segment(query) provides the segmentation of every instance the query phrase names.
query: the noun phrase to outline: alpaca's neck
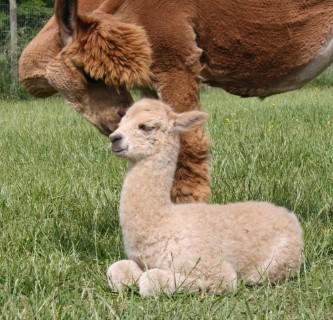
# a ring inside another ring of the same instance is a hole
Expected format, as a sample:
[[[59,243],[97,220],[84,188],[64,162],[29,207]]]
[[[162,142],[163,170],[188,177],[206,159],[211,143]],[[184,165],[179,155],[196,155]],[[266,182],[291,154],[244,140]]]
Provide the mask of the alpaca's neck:
[[[170,197],[178,155],[178,144],[171,144],[163,148],[163,152],[134,163],[130,163],[130,168],[125,178],[121,195],[120,206],[120,219],[126,255],[131,259],[139,263],[144,263],[145,258],[141,254],[144,247],[151,245],[149,238],[150,234],[156,232],[160,226],[164,224],[163,220],[168,218],[172,204]]]
[[[164,224],[163,220],[169,216],[170,208],[172,205],[170,195],[175,169],[177,159],[177,155],[173,158],[169,155],[168,160],[156,157],[131,164],[123,185],[120,203],[120,222],[122,230],[125,252],[128,258],[135,261],[141,266],[147,263],[146,258],[143,254],[143,248],[151,245],[149,238],[155,232]]]
[[[162,210],[161,209],[171,204],[170,195],[173,182],[177,158],[177,154],[174,149],[168,154],[159,154],[147,159],[135,163],[131,163],[129,170],[125,178],[121,196],[121,213],[126,214],[127,218],[133,218],[137,219],[139,217],[145,220],[149,219],[158,219],[157,217]]]

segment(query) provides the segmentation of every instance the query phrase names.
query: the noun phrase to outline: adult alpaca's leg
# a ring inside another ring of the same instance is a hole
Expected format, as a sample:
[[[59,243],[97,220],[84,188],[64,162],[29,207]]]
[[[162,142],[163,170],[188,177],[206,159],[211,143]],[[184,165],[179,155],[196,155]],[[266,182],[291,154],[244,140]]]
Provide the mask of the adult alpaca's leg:
[[[109,285],[113,291],[119,292],[127,286],[135,285],[140,277],[142,275],[143,271],[134,261],[130,260],[121,260],[114,263],[108,268],[107,272],[107,276]]]
[[[180,138],[181,146],[171,196],[173,201],[177,203],[197,202],[205,202],[209,200],[210,196],[210,183],[209,160],[208,152],[210,143],[202,126],[195,131],[181,134]],[[158,75],[158,88],[160,92],[162,100],[169,104],[177,112],[181,112],[200,109],[199,93],[200,83],[196,75],[187,71],[177,70],[171,71],[169,70],[167,74],[165,73]]]
[[[177,164],[177,169],[175,175],[171,194],[173,201],[177,203],[194,202],[208,202],[211,193],[210,186],[209,159],[208,155],[209,143],[203,128],[201,127],[194,131],[189,133],[183,133],[180,137],[181,146]]]

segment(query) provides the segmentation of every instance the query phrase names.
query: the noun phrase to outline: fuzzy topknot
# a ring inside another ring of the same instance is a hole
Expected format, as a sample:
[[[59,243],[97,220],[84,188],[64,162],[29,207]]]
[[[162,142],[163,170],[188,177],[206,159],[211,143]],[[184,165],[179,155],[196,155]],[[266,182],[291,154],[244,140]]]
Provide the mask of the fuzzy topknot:
[[[129,89],[135,85],[149,85],[151,76],[150,67],[152,63],[152,51],[146,33],[143,28],[135,25],[121,22],[114,19],[106,18],[95,15],[80,16],[80,19],[88,29],[83,37],[79,37],[77,45],[79,60],[81,60],[85,72],[95,79],[104,81],[107,85],[119,87],[124,86]]]

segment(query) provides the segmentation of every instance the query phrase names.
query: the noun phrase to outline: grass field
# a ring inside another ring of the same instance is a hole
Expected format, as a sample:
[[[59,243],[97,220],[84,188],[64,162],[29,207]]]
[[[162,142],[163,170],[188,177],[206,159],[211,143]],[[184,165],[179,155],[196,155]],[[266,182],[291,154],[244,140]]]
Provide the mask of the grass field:
[[[211,116],[207,128],[212,141],[212,202],[223,203],[251,199],[272,201],[295,211],[303,224],[305,241],[304,264],[298,278],[281,283],[273,287],[266,285],[247,287],[241,284],[234,293],[220,296],[197,294],[178,294],[168,297],[141,299],[135,287],[121,294],[112,293],[108,288],[105,273],[109,264],[123,257],[122,246],[117,214],[119,195],[126,163],[112,156],[108,150],[108,139],[98,134],[96,130],[59,99],[18,102],[0,101],[0,319],[333,319],[333,94],[332,88],[310,88],[269,98],[263,101],[256,99],[241,99],[216,90],[201,94],[204,108]]]

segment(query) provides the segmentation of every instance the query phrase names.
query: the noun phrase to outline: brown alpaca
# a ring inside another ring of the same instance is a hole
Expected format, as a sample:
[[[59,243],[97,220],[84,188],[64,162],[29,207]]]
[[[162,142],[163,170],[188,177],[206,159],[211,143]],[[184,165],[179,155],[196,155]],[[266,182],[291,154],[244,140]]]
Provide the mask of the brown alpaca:
[[[112,0],[80,1],[77,8],[77,1],[57,0],[55,15],[22,53],[19,66],[20,79],[30,93],[43,98],[59,91],[71,105],[102,132],[108,135],[114,130],[121,117],[133,102],[128,88],[137,86],[151,94],[157,94],[177,112],[200,109],[199,92],[200,83],[204,82],[242,96],[256,96],[261,97],[298,88],[313,78],[328,66],[333,58],[333,2],[325,0],[269,0],[265,1],[251,0],[217,0],[212,2],[204,0]],[[196,131],[182,134],[180,154],[171,197],[177,202],[185,202],[208,199],[210,191],[208,168],[208,142],[202,127],[198,127]]]
[[[257,202],[253,201],[222,205],[209,205],[204,203],[186,204],[172,204],[170,196],[179,148],[179,132],[194,130],[198,126],[208,117],[201,111],[178,113],[173,112],[170,107],[161,102],[147,99],[143,99],[133,105],[122,119],[118,128],[110,137],[112,143],[111,148],[115,154],[128,160],[130,167],[125,178],[121,195],[119,214],[126,254],[129,260],[121,260],[111,265],[108,270],[108,278],[111,288],[118,291],[125,285],[138,284],[141,296],[147,296],[163,292],[172,293],[177,290],[207,290],[215,292],[229,291],[237,287],[237,280],[242,279],[249,283],[257,283],[266,280],[274,283],[288,276],[297,274],[301,263],[301,255],[303,247],[302,230],[297,217],[286,209],[266,202]]]

